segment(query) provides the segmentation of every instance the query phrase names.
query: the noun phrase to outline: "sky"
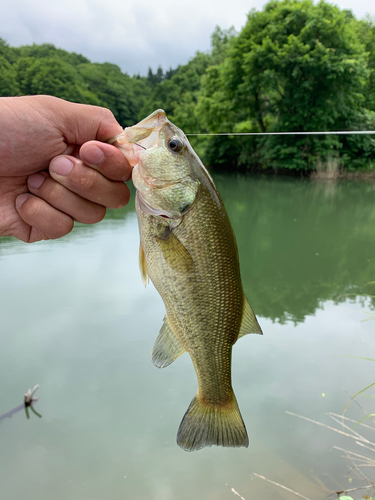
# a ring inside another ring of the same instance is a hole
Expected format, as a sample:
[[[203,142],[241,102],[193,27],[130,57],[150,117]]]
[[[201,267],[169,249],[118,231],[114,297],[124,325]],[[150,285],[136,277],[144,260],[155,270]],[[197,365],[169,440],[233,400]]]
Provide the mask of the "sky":
[[[224,29],[234,26],[238,32],[246,22],[246,14],[253,8],[260,10],[266,2],[262,0],[151,0],[41,0],[0,0],[0,36],[13,46],[37,43],[51,43],[68,51],[80,53],[93,62],[109,62],[119,65],[124,73],[145,75],[150,66],[155,71],[160,64],[165,69],[184,64],[198,51],[207,51],[210,47],[210,36],[217,24]],[[368,14],[375,16],[375,2],[371,0],[337,0],[332,2],[344,9],[351,9],[358,19]]]

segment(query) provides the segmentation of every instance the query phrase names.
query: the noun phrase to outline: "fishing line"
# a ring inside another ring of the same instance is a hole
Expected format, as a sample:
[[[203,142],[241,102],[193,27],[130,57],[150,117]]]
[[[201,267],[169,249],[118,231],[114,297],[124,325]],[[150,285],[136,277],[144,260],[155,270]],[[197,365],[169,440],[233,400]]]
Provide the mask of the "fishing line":
[[[185,134],[188,136],[251,136],[286,135],[352,135],[363,135],[367,134],[374,135],[375,131],[373,130],[371,131],[326,131],[294,132],[257,132],[243,133],[239,132],[235,133],[201,133],[199,134],[195,133]]]

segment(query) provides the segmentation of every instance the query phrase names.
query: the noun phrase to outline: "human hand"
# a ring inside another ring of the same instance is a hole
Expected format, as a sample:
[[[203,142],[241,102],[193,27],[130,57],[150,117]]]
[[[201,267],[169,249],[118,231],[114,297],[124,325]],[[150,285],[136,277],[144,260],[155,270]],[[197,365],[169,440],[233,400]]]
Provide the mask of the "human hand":
[[[120,133],[122,129],[108,109],[72,103],[48,96],[17,97],[0,98],[0,236],[12,236],[29,243],[45,239],[56,239],[72,231],[74,221],[90,224],[98,222],[103,219],[107,208],[120,208],[128,203],[130,195],[128,187],[123,183],[131,178],[131,167],[123,153],[113,146],[100,141],[106,141]]]

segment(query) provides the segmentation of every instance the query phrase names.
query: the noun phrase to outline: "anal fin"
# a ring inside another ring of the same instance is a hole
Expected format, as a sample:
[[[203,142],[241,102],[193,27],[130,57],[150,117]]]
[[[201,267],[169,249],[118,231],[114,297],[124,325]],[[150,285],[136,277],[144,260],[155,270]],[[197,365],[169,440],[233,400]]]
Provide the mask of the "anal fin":
[[[237,340],[245,335],[253,333],[262,335],[263,333],[255,315],[245,295],[244,294],[244,299],[242,319],[239,335]]]
[[[170,364],[186,351],[185,350],[172,328],[167,317],[165,315],[163,324],[155,343],[152,352],[152,361],[157,368],[164,368]]]

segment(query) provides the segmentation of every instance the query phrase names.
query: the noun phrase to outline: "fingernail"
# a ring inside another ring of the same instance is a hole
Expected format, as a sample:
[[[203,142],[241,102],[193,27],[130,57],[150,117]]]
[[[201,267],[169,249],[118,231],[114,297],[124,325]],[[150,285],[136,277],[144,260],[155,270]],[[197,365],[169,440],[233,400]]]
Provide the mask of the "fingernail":
[[[98,165],[104,158],[104,154],[102,150],[97,146],[92,145],[87,149],[84,151],[83,156],[83,160],[94,165]]]
[[[21,207],[28,197],[28,194],[23,194],[19,196],[18,196],[16,200],[16,207],[17,209],[21,208]]]
[[[29,176],[28,180],[28,184],[31,188],[36,189],[40,188],[45,179],[44,175],[38,173],[30,176]]]
[[[64,157],[59,157],[51,161],[50,170],[54,173],[58,175],[65,176],[70,172],[73,167],[73,162],[71,162],[68,158]]]

